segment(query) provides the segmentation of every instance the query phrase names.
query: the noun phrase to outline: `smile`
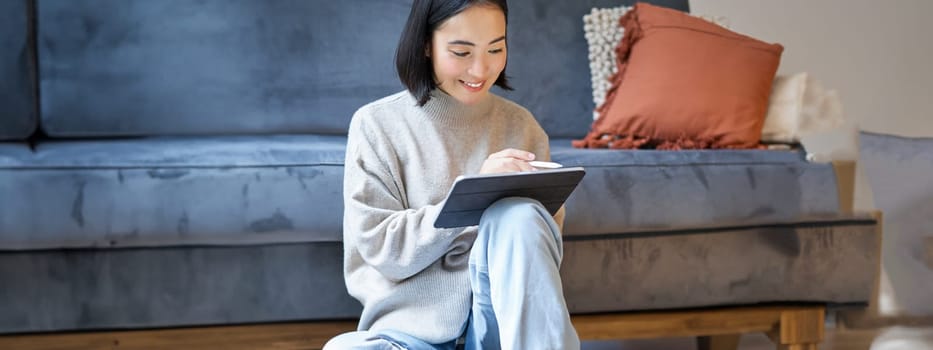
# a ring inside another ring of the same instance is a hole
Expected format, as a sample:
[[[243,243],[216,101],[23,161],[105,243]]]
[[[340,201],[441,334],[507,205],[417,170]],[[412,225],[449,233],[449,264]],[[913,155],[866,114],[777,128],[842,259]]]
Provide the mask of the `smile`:
[[[460,82],[469,89],[475,91],[481,89],[485,82],[486,81],[476,82],[475,83],[471,82],[462,81],[462,79]]]

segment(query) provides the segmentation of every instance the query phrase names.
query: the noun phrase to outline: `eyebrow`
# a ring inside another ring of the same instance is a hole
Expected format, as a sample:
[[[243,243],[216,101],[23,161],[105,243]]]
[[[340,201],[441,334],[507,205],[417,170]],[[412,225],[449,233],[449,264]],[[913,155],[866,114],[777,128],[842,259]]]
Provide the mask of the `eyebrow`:
[[[448,42],[448,44],[454,45],[458,45],[475,46],[475,44],[469,41],[461,40],[456,40]],[[495,43],[506,39],[505,35],[495,39],[489,42],[490,45]]]

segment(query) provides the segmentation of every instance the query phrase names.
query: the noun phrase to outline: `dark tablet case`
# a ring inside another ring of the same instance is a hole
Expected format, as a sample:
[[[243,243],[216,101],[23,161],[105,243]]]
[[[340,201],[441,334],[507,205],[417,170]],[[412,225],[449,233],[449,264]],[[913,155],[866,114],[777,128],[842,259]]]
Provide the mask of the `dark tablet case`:
[[[448,228],[478,225],[485,209],[497,200],[508,197],[527,197],[537,200],[542,203],[551,215],[555,214],[574,190],[586,173],[582,167],[571,167],[527,172],[474,175],[461,176],[456,179],[443,204],[442,209],[434,224],[435,228]]]

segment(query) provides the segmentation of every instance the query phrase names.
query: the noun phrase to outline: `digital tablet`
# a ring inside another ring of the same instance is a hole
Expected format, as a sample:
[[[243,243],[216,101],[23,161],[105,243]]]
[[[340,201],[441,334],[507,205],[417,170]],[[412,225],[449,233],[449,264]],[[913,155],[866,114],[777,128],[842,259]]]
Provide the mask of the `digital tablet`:
[[[434,223],[434,228],[451,228],[478,225],[485,209],[497,200],[508,197],[525,197],[535,199],[542,203],[552,216],[557,212],[585,175],[583,167],[569,167],[563,168],[511,173],[470,175],[458,177],[455,181],[443,203],[441,211]]]

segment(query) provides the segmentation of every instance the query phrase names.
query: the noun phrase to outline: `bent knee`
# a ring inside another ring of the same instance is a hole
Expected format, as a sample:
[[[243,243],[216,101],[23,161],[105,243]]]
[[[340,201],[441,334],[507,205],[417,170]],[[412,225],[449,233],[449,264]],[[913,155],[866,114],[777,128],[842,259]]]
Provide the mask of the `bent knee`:
[[[559,238],[559,233],[556,224],[544,206],[537,200],[521,197],[509,197],[497,201],[487,208],[483,215],[480,224],[482,230],[513,232],[523,232],[519,235],[510,234],[500,235],[491,239],[518,239],[522,240],[549,239]]]
[[[542,213],[548,213],[543,205],[538,201],[534,199],[523,197],[506,197],[495,202],[487,208],[483,215],[483,219],[495,220],[500,219],[507,218],[511,221],[525,221],[538,219],[542,217]]]

